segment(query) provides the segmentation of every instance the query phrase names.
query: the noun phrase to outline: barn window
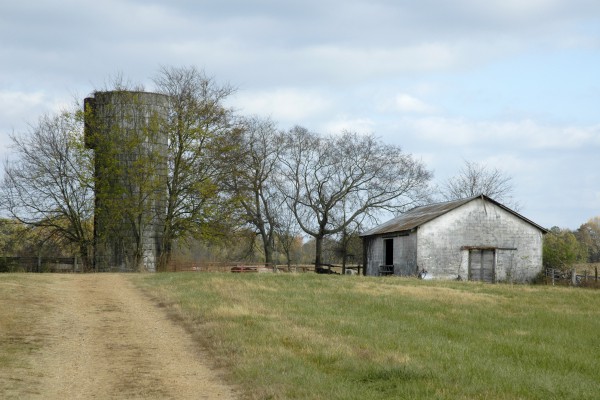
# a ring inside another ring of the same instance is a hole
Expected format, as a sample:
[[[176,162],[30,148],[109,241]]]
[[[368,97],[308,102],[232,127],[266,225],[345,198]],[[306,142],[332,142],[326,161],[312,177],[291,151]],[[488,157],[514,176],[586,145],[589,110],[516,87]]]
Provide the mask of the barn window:
[[[495,249],[471,249],[469,252],[469,280],[476,281],[491,282],[493,283],[495,279],[495,265],[496,261],[495,253]]]

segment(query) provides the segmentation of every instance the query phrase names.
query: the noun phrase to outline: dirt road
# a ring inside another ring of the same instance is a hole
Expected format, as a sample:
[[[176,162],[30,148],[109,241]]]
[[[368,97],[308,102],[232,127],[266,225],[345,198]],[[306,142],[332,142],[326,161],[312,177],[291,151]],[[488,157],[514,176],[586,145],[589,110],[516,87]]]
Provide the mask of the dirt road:
[[[31,384],[25,393],[12,393],[16,398],[53,399],[234,399],[235,395],[231,388],[221,382],[216,372],[209,368],[188,333],[181,327],[170,321],[162,310],[153,304],[128,282],[126,276],[115,274],[90,274],[86,275],[62,275],[44,288],[46,311],[38,317],[33,335],[41,335],[42,347],[31,354],[27,370]]]

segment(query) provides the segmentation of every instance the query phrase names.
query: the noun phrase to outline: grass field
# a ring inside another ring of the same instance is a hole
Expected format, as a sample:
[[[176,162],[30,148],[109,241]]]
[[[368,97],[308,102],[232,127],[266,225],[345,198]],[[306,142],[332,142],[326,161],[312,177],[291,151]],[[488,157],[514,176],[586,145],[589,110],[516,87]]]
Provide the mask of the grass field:
[[[246,398],[256,399],[598,399],[600,394],[600,292],[593,290],[539,286],[520,286],[428,281],[409,279],[326,276],[311,274],[219,274],[178,273],[166,274],[131,275],[132,279],[172,313],[173,317],[184,323],[227,373],[229,381],[236,383]]]

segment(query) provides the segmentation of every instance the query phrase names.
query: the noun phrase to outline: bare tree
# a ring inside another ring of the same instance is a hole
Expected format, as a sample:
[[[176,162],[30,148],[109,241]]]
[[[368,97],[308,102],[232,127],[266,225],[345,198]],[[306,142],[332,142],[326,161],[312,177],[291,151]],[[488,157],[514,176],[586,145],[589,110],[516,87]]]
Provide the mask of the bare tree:
[[[315,264],[317,268],[322,265],[323,239],[327,236],[341,232],[363,215],[372,215],[382,210],[397,212],[423,201],[428,195],[427,189],[431,174],[425,168],[421,162],[402,152],[399,147],[385,144],[370,135],[361,135],[351,132],[345,132],[340,135],[325,137],[320,136],[300,127],[294,127],[287,135],[286,150],[281,158],[281,177],[279,185],[301,229],[307,234],[315,238],[316,247],[315,256]]]
[[[443,184],[440,190],[442,197],[448,201],[471,197],[483,194],[515,209],[518,209],[518,204],[513,199],[513,189],[512,178],[497,168],[490,168],[482,164],[466,161],[457,175],[450,178]]]
[[[83,263],[87,269],[91,264],[91,251],[93,232],[93,218],[94,202],[92,161],[83,144],[83,121],[81,112],[65,111],[56,116],[45,115],[24,134],[11,136],[15,159],[6,161],[4,167],[4,177],[0,190],[0,207],[12,218],[24,224],[34,227],[42,227],[48,238],[76,246]]]
[[[291,271],[291,264],[293,260],[298,261],[299,255],[302,245],[302,232],[291,210],[287,207],[282,207],[278,212],[276,226],[275,225],[276,247],[285,255],[288,271]]]
[[[225,197],[221,184],[228,173],[228,167],[232,165],[231,153],[236,147],[239,130],[233,123],[232,111],[224,106],[225,99],[233,93],[234,89],[228,85],[219,85],[211,78],[192,67],[175,68],[164,66],[154,80],[159,92],[169,96],[170,102],[167,126],[169,138],[169,157],[166,212],[163,236],[163,249],[159,269],[164,270],[169,262],[174,240],[195,237],[209,238],[222,232],[221,227],[231,213],[231,199]]]
[[[262,242],[266,265],[270,265],[274,262],[273,258],[277,217],[283,205],[283,201],[274,184],[279,159],[282,149],[282,137],[277,131],[275,125],[272,120],[254,117],[245,119],[243,123],[243,134],[240,139],[240,150],[234,163],[234,171],[226,180],[242,208],[243,219],[255,228]]]

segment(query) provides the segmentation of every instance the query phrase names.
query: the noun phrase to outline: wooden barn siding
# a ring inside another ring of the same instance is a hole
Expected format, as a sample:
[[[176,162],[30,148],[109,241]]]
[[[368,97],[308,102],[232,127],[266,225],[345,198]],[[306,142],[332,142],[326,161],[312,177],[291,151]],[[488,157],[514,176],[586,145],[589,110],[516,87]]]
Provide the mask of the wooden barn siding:
[[[379,266],[384,264],[384,239],[393,239],[394,243],[393,249],[394,265],[394,275],[416,275],[417,272],[416,267],[417,237],[415,232],[407,236],[393,236],[391,235],[383,237],[381,236],[365,238],[366,243],[366,275],[376,276],[379,275]]]
[[[365,274],[371,276],[378,276],[378,268],[383,262],[383,239],[380,235],[375,237],[370,237],[364,238],[365,270]]]
[[[530,281],[542,270],[542,232],[533,226],[501,208],[480,199],[477,199],[445,214],[423,225],[418,229],[417,246],[417,262],[419,269],[426,269],[434,278],[447,279],[455,279],[460,275],[462,279],[468,279],[468,262],[469,252],[463,246],[473,246],[498,248],[496,255],[495,281]]]
[[[416,232],[406,236],[399,236],[394,239],[394,255],[395,275],[400,275],[404,276],[411,275],[416,275],[417,271],[417,237]]]

